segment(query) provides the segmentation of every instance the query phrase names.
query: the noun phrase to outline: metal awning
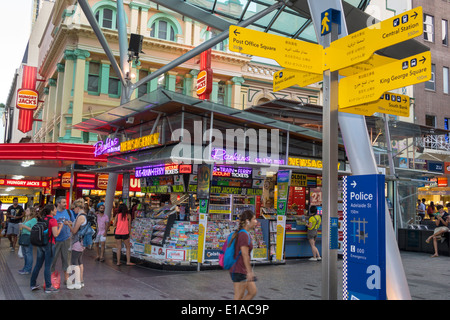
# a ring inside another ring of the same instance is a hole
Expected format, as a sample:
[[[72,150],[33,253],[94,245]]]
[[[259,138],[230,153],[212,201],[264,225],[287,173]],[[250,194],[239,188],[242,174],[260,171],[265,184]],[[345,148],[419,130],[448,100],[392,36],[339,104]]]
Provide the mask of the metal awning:
[[[307,140],[322,141],[322,133],[306,128],[300,126],[242,110],[232,108],[216,103],[187,96],[160,88],[146,95],[103,113],[96,117],[91,118],[73,126],[76,129],[83,131],[97,133],[103,135],[108,135],[117,131],[126,133],[131,135],[138,134],[140,125],[156,120],[159,114],[168,115],[184,112],[204,116],[214,113],[214,118],[226,122],[248,128],[255,128],[278,129],[284,132],[290,132],[290,136],[294,136]],[[126,121],[131,118],[134,118],[134,122]]]

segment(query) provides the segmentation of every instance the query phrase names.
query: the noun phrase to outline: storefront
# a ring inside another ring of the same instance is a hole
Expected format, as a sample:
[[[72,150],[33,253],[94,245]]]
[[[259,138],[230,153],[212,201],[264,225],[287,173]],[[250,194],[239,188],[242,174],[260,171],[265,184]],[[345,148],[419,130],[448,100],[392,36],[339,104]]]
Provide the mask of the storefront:
[[[23,204],[38,204],[42,206],[49,202],[53,202],[55,197],[61,195],[66,195],[66,190],[57,191],[63,174],[72,168],[78,170],[84,169],[84,171],[95,168],[99,168],[106,164],[106,156],[94,157],[94,147],[89,145],[62,143],[7,143],[0,145],[0,151],[1,173],[0,182],[0,195],[5,196],[8,201],[3,201],[3,210],[6,205],[12,204],[12,198],[15,196],[22,197],[18,199],[29,198]],[[67,186],[67,190],[69,190],[71,181],[69,171],[69,179],[65,181]],[[81,173],[79,179],[82,180]],[[90,176],[90,172],[85,174]]]
[[[258,263],[283,263],[286,258],[312,256],[306,236],[306,214],[311,204],[321,208],[321,150],[321,134],[313,130],[160,89],[136,100],[75,126],[91,132],[108,135],[110,139],[120,138],[120,149],[108,155],[108,166],[101,171],[122,174],[133,174],[140,179],[141,194],[146,194],[141,200],[132,228],[131,242],[134,256],[153,264],[191,266],[201,262],[202,267],[217,265],[219,252],[227,236],[237,228],[239,213],[248,209],[255,212],[259,220],[258,226],[252,233],[254,247],[252,260]],[[340,144],[340,174],[345,174],[344,150]],[[280,181],[280,172],[287,173],[288,179]],[[117,118],[120,113],[128,115]],[[320,249],[320,232],[318,245]]]

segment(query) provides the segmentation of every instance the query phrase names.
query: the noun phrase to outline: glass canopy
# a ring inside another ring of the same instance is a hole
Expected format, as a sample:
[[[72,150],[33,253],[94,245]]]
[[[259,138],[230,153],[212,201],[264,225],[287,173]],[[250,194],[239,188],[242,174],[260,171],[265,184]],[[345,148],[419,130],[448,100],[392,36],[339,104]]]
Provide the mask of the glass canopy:
[[[247,28],[310,42],[317,42],[315,31],[309,13],[301,13],[284,5],[251,25]],[[261,11],[278,2],[275,0],[183,0],[188,3],[211,14],[222,18],[232,24],[236,24]],[[363,10],[367,7],[369,1],[365,0],[343,0],[356,8]]]

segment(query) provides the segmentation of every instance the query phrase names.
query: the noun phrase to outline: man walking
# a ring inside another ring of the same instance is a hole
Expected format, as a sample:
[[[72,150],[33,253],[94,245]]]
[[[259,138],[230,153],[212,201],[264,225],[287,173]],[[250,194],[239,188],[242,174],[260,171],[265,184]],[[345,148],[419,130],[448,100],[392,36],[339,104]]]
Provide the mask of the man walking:
[[[8,224],[7,235],[11,243],[11,251],[14,252],[15,250],[15,246],[17,242],[17,238],[19,233],[19,222],[21,224],[24,213],[24,209],[18,203],[18,198],[14,196],[13,200],[13,204],[7,210],[6,216],[8,220]]]
[[[69,224],[74,222],[74,216],[70,211],[66,209],[67,202],[64,196],[61,196],[56,199],[56,204],[57,212],[54,217],[58,223],[62,223],[63,225],[62,229],[60,233],[55,239],[54,254],[51,269],[52,274],[55,270],[57,261],[59,257],[61,258],[62,268],[64,272],[65,282],[67,282],[68,276],[67,270],[69,263],[70,258],[69,256],[70,252],[71,236],[70,228],[66,225],[65,226],[64,221],[69,221]]]

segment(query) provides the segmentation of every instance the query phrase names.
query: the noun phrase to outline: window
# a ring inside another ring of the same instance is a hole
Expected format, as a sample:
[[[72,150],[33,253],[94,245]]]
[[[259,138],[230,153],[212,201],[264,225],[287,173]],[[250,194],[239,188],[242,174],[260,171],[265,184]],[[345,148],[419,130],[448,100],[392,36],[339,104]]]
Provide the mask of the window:
[[[427,82],[425,82],[425,89],[426,89],[434,91],[436,90],[435,83],[435,76],[436,68],[435,64],[432,64],[432,72],[431,79]]]
[[[113,10],[109,8],[101,8],[95,13],[95,17],[100,26],[107,29],[111,29],[115,30],[117,29],[116,16],[116,12]]]
[[[225,104],[226,84],[224,81],[220,81],[218,84],[218,103],[223,105]]]
[[[430,15],[426,14],[424,14],[424,39],[425,41],[434,42],[434,17]]]
[[[225,40],[221,42],[212,47],[213,50],[224,51],[225,51],[228,40]],[[215,37],[219,35],[219,32],[218,32],[214,30],[212,31],[205,31],[205,41]]]
[[[449,118],[445,118],[444,121],[444,129],[446,130],[450,130],[449,128],[450,124],[449,120],[450,122],[450,119]],[[445,139],[448,144],[449,141],[449,134],[445,134]]]
[[[448,21],[446,20],[442,20],[442,43],[444,46],[448,46]]]
[[[148,93],[148,86],[150,82],[147,82],[138,87],[138,97],[140,97]],[[139,70],[139,78],[140,80],[143,79],[148,76],[148,71],[144,70]]]
[[[175,91],[175,92],[183,94],[184,92],[184,76],[176,76]]]
[[[169,21],[160,19],[154,22],[151,26],[150,38],[151,37],[155,37],[159,39],[171,41],[175,41],[175,27]]]
[[[108,94],[114,96],[118,97],[120,94],[120,82],[119,78],[116,77],[114,71],[111,70],[110,73],[109,81],[108,86]]]
[[[426,123],[425,124],[426,126],[435,127],[436,127],[436,116],[428,115],[426,115],[425,120]]]
[[[88,85],[87,90],[92,93],[99,93],[99,88],[100,68],[100,63],[96,63],[91,61],[92,62],[89,62]]]
[[[449,68],[447,67],[443,67],[443,92],[444,94],[448,94],[449,92]]]

